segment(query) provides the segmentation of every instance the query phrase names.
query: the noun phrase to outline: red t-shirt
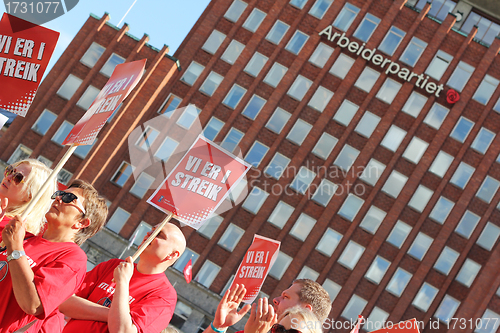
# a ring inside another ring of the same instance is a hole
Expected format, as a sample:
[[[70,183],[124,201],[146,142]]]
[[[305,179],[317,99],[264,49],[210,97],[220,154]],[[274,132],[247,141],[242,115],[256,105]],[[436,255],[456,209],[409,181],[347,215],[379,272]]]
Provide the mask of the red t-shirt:
[[[18,305],[13,292],[11,276],[8,270],[7,251],[1,251],[0,256],[0,298],[0,333],[7,332],[12,332],[22,327],[36,319],[41,319],[33,326],[40,326],[42,320],[50,316],[62,302],[71,296],[81,284],[85,276],[87,256],[79,246],[71,242],[51,242],[44,239],[40,236],[35,236],[24,240],[24,249],[27,255],[34,274],[34,283],[44,310],[42,314],[36,317],[25,313]]]
[[[129,286],[129,300],[131,318],[139,333],[147,332],[158,333],[168,326],[174,311],[177,299],[177,295],[175,290],[168,280],[164,273],[154,274],[143,274],[138,271],[136,264]],[[88,272],[82,285],[76,295],[89,300],[95,303],[110,307],[115,289],[115,284],[111,282],[113,278],[114,269],[124,260],[117,259],[113,259],[96,266],[92,271]],[[88,332],[109,332],[107,323],[103,322],[83,320],[77,320],[71,319],[63,330],[64,333],[77,332],[75,333]]]

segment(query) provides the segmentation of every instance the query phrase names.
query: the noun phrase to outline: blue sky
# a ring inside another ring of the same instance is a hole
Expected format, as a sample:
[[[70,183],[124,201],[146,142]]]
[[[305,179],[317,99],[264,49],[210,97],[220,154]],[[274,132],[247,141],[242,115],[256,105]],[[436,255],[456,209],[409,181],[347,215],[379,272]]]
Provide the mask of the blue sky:
[[[208,4],[210,0],[136,0],[135,4],[122,22],[119,27],[125,22],[129,24],[129,33],[140,38],[146,33],[150,36],[149,44],[160,49],[165,44],[170,47],[169,54],[173,54]],[[107,11],[110,15],[109,23],[117,25],[135,0],[79,0],[79,2],[72,10],[60,17],[43,25],[48,28],[60,32],[60,37],[56,48],[49,64],[49,70],[64,51],[91,13],[101,17]],[[5,11],[5,7],[1,8]]]

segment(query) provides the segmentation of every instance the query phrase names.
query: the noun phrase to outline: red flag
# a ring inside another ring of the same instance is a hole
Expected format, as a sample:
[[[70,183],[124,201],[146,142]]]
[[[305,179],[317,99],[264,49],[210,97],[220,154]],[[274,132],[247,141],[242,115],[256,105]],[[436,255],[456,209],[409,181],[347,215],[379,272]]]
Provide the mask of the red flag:
[[[352,333],[359,333],[360,327],[360,325],[363,321],[363,316],[360,315],[359,314],[357,323],[351,332]]]
[[[189,259],[189,260],[185,267],[183,271],[184,275],[185,278],[187,283],[190,283],[192,279],[192,259]]]

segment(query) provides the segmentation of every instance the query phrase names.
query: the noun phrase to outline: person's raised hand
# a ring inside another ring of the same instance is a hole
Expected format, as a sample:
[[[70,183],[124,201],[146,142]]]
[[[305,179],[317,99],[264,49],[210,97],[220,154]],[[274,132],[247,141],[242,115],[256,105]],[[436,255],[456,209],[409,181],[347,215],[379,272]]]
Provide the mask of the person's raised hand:
[[[239,285],[237,284],[226,291],[222,299],[217,308],[213,322],[214,327],[218,329],[224,329],[235,324],[250,310],[251,306],[248,304],[243,307],[240,311],[237,311],[239,305],[243,299],[246,293],[246,289],[243,284]]]
[[[258,302],[253,304],[251,313],[249,319],[246,324],[244,330],[245,333],[264,333],[268,332],[275,323],[277,323],[277,316],[272,305],[268,304],[268,298],[261,298]]]

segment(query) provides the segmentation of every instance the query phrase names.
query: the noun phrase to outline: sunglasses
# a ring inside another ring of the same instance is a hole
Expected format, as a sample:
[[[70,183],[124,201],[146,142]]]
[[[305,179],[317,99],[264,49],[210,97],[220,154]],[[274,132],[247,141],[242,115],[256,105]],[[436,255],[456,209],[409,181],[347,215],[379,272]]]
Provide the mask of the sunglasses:
[[[7,177],[12,174],[11,180],[17,185],[21,184],[19,183],[24,183],[24,177],[25,177],[21,172],[17,172],[15,168],[11,165],[7,166],[4,172],[4,177]]]
[[[301,331],[294,329],[289,329],[287,330],[283,325],[279,324],[274,324],[271,329],[271,333],[301,333]]]
[[[72,204],[77,208],[84,214],[86,213],[85,209],[83,205],[79,199],[75,194],[59,190],[58,189],[51,197],[51,199],[55,199],[60,196],[62,202],[68,204]],[[72,203],[76,200],[76,204]]]

